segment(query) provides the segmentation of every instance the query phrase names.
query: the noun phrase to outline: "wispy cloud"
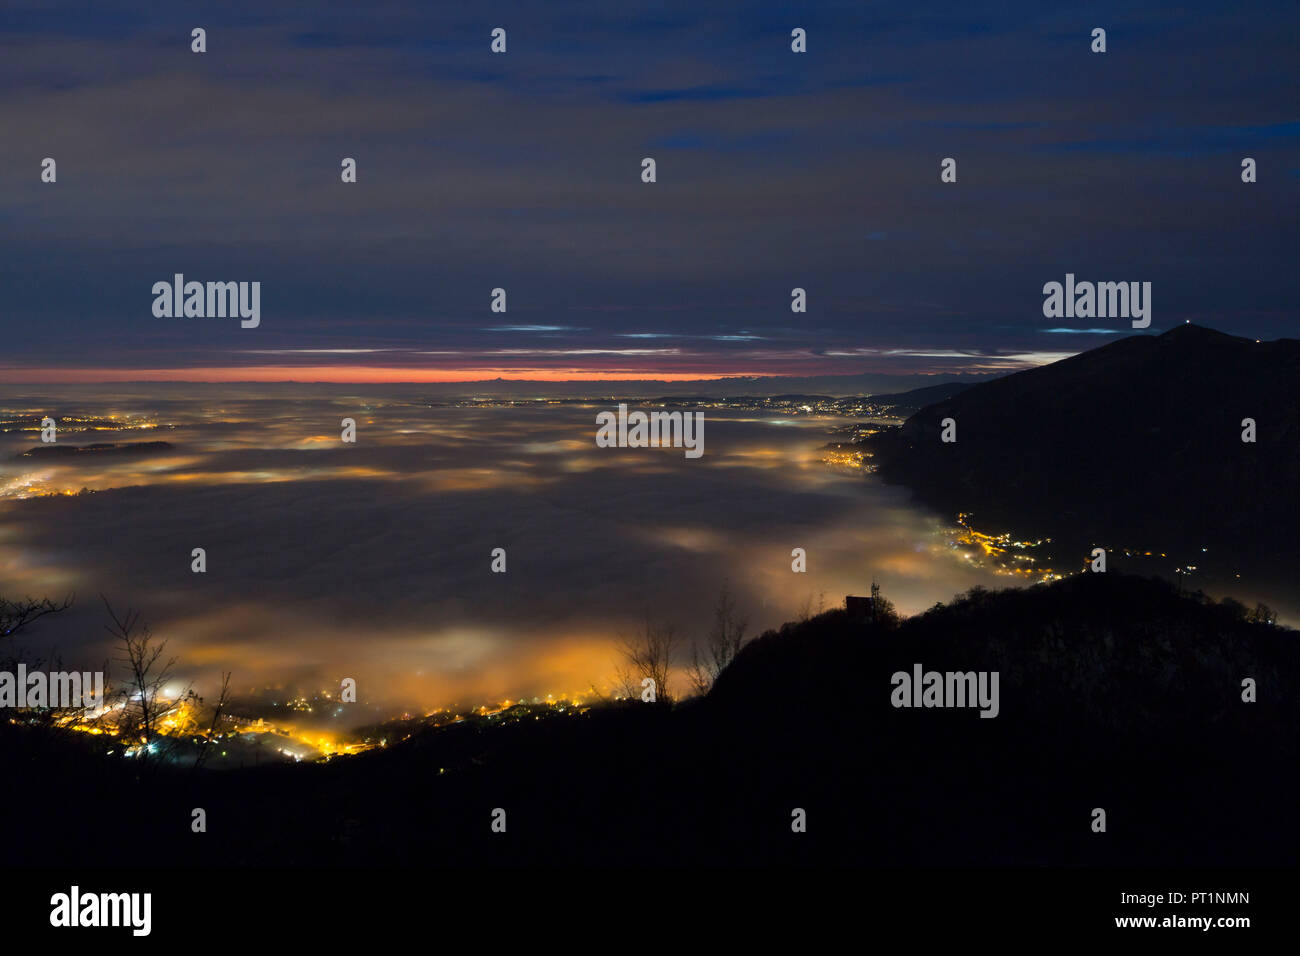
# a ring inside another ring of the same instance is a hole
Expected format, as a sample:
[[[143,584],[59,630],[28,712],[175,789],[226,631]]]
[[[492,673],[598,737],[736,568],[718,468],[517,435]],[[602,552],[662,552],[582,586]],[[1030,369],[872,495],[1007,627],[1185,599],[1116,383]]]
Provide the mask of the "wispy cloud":
[[[498,332],[550,332],[573,331],[585,331],[578,327],[563,325],[507,325],[486,327],[483,331]]]

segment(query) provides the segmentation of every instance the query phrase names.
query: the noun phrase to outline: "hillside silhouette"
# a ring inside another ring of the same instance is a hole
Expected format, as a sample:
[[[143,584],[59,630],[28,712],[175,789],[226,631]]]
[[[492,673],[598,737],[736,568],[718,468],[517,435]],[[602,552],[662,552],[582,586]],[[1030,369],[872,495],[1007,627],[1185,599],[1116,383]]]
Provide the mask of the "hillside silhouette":
[[[895,406],[896,410],[917,410],[936,402],[946,400],[972,387],[970,383],[960,382],[950,382],[937,385],[927,386],[899,393],[874,393],[869,396],[872,401],[879,404]]]
[[[1004,592],[973,591],[911,619],[872,621],[838,610],[767,633],[747,644],[705,697],[673,707],[632,702],[595,707],[582,715],[494,724],[472,721],[421,730],[382,749],[330,762],[193,774],[159,766],[152,776],[90,744],[6,725],[0,739],[12,781],[0,804],[11,821],[10,852],[37,853],[46,864],[140,861],[133,847],[162,847],[196,865],[409,863],[434,866],[494,864],[1179,865],[1281,865],[1294,859],[1300,830],[1294,811],[1300,704],[1292,691],[1298,677],[1296,632],[1258,621],[1240,604],[1178,594],[1163,581],[1106,573]],[[891,675],[918,665],[937,671],[998,670],[1001,712],[988,720],[973,709],[903,709],[891,705]],[[191,808],[207,810],[208,833],[189,833]],[[490,832],[490,813],[506,809],[507,833]],[[807,811],[807,833],[791,832],[792,809]],[[1090,814],[1104,807],[1108,832],[1092,833]],[[1256,682],[1257,702],[1242,701],[1244,678]]]
[[[983,531],[1011,531],[1028,538],[1051,537],[1070,565],[1079,566],[1093,546],[1167,552],[1172,559],[1190,560],[1231,580],[1236,572],[1288,583],[1300,554],[1300,437],[1300,341],[1287,339],[1261,343],[1186,323],[1158,336],[1131,336],[1059,362],[976,385],[918,411],[899,428],[868,438],[882,479],[913,488],[918,499],[949,514],[972,513]],[[944,418],[956,420],[957,442],[945,444],[939,439]],[[1257,442],[1242,442],[1242,421],[1250,417],[1257,423]]]

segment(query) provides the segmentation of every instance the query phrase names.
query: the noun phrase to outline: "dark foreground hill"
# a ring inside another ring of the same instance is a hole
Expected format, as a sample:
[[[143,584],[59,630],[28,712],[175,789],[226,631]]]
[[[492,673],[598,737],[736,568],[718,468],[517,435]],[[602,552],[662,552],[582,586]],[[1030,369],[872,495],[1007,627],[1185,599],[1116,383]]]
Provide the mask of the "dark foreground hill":
[[[1054,364],[981,383],[918,411],[902,427],[871,439],[878,471],[886,481],[911,486],[921,500],[950,514],[972,512],[982,530],[1053,539],[1078,567],[1093,546],[1160,551],[1199,567],[1214,566],[1230,580],[1238,570],[1274,580],[1290,576],[1300,554],[1300,340],[1257,342],[1187,324],[1157,336],[1132,336]],[[956,443],[941,442],[942,422],[949,417],[956,422]],[[1257,442],[1242,442],[1245,418],[1256,420]]]
[[[1240,608],[1177,595],[1161,582],[1106,573],[1020,591],[974,593],[896,626],[876,626],[838,610],[764,635],[747,646],[705,699],[671,709],[640,703],[594,709],[581,716],[490,726],[469,722],[418,734],[384,749],[322,765],[291,765],[221,773],[160,772],[141,775],[129,762],[8,726],[0,738],[10,859],[55,864],[304,864],[397,863],[427,866],[534,863],[624,864],[691,863],[1214,865],[1287,864],[1296,859],[1300,824],[1294,811],[1300,716],[1296,632],[1249,621]],[[891,674],[922,670],[999,672],[998,717],[980,718],[976,709],[899,709],[891,705]],[[492,809],[506,809],[507,833],[490,832]],[[207,811],[208,832],[190,832],[194,807]],[[793,809],[807,811],[807,833],[791,832]],[[1094,808],[1107,811],[1107,832],[1092,832]],[[1256,703],[1241,699],[1246,678],[1256,681]]]

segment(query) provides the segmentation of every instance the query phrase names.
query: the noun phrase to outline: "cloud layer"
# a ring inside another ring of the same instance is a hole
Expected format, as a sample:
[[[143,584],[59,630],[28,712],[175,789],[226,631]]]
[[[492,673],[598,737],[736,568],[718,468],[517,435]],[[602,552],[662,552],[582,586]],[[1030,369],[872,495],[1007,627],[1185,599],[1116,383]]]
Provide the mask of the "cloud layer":
[[[0,267],[7,380],[87,378],[93,373],[272,367],[284,378],[301,366],[376,369],[375,378],[433,377],[774,374],[980,369],[987,355],[1043,352],[1042,283],[1065,275],[1154,282],[1155,331],[1186,319],[1258,338],[1290,333],[1297,290],[1293,214],[1298,196],[1294,4],[1243,16],[1203,3],[1160,15],[1107,4],[1086,13],[1034,4],[903,6],[739,4],[712,12],[690,2],[495,4],[490,21],[457,5],[232,3],[201,10],[136,2],[101,10],[45,0],[8,4],[0,20],[0,165],[5,171]],[[261,280],[265,320],[255,331],[224,320],[154,319],[149,288],[177,271],[201,280]],[[1050,351],[1089,347],[1095,332],[1056,332]],[[1087,38],[1094,25],[1108,28],[1110,53],[1091,55]],[[1241,184],[1238,164],[1246,154],[1259,161],[1259,183]],[[939,159],[958,158],[958,184],[938,183]],[[510,52],[490,54],[488,31],[506,27]],[[509,313],[488,311],[490,289],[508,289]],[[208,53],[189,52],[189,29],[208,29]],[[789,312],[792,287],[808,289],[809,313]],[[809,53],[790,53],[791,27],[808,30]],[[658,159],[659,182],[640,183],[641,157]],[[343,186],[338,163],[356,157],[360,181]],[[40,160],[58,159],[58,183],[39,182]],[[657,351],[629,350],[629,336],[649,336]]]

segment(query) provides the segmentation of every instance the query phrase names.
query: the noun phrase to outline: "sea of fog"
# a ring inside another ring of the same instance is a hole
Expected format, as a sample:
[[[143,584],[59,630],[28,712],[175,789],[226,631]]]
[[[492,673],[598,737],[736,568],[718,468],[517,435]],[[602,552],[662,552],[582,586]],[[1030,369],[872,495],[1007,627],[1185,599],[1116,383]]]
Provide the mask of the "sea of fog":
[[[43,654],[55,648],[70,665],[96,666],[113,653],[100,597],[138,610],[177,659],[177,674],[204,692],[228,669],[239,692],[272,686],[314,691],[353,676],[363,699],[397,709],[526,696],[571,695],[612,688],[620,638],[651,621],[674,625],[685,640],[706,635],[720,590],[727,586],[755,633],[869,590],[873,577],[903,612],[915,612],[976,584],[999,586],[1007,581],[966,563],[949,546],[941,517],[910,505],[907,491],[823,462],[823,448],[844,420],[709,409],[702,458],[688,459],[680,449],[597,448],[595,415],[613,403],[460,407],[332,392],[265,397],[207,392],[200,399],[137,388],[130,397],[0,395],[3,417],[51,414],[63,423],[57,443],[166,441],[171,449],[139,457],[101,454],[21,456],[41,442],[33,430],[0,432],[0,596],[77,596],[72,611],[43,620],[23,636],[25,645]],[[341,443],[341,421],[350,417],[358,424],[356,444]],[[791,572],[793,548],[807,550],[807,573]],[[494,548],[506,549],[506,573],[490,571]],[[191,571],[194,548],[206,550],[206,573]]]

